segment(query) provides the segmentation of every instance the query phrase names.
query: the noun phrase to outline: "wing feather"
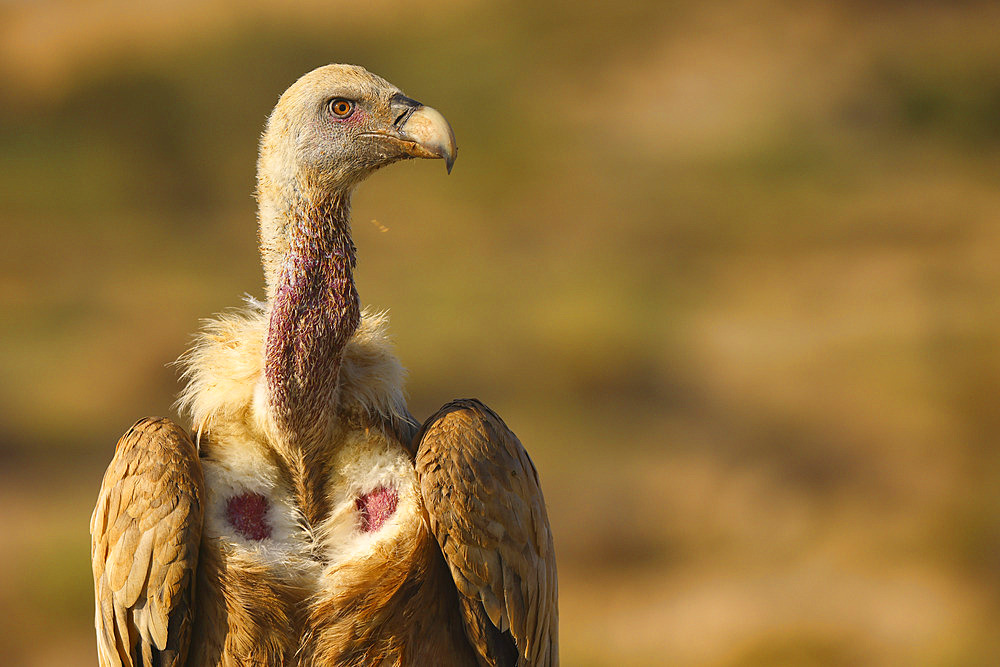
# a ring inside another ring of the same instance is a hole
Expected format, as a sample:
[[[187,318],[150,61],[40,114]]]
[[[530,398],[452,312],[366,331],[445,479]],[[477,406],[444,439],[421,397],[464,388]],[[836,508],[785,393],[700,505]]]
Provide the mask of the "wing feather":
[[[177,666],[184,664],[193,616],[195,575],[203,517],[204,482],[196,448],[182,429],[166,419],[145,418],[136,423],[121,439],[106,474],[91,521],[92,560],[95,582],[97,642],[99,662],[102,667]]]
[[[527,666],[558,665],[558,625],[557,578],[552,536],[536,469],[518,439],[495,413],[475,399],[451,402],[426,421],[417,435],[416,466],[430,526],[446,559],[459,592],[466,633],[483,666],[518,665]]]

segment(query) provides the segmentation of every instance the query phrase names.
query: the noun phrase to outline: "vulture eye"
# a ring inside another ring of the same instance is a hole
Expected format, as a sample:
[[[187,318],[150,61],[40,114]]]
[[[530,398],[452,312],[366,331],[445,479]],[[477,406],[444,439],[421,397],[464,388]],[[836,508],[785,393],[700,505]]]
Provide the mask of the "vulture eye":
[[[354,103],[346,99],[340,98],[334,98],[328,104],[329,112],[336,117],[341,119],[349,117],[352,113],[355,107]]]

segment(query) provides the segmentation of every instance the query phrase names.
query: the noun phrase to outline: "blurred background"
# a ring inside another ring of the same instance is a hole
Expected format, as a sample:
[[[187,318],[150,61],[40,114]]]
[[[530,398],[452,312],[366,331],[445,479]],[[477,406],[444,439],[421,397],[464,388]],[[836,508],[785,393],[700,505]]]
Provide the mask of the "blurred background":
[[[361,63],[448,116],[462,151],[451,178],[438,162],[407,163],[377,174],[355,196],[354,225],[362,300],[390,311],[399,354],[410,370],[411,409],[421,419],[452,397],[478,396],[499,411],[526,444],[540,469],[559,555],[564,665],[1000,665],[1000,346],[1000,40],[1000,6],[993,2],[577,2],[309,2],[8,0],[0,4],[0,422],[0,652],[11,665],[94,665],[88,520],[117,437],[139,416],[169,414],[179,383],[174,365],[202,319],[262,292],[252,194],[258,133],[279,94],[302,73],[326,62]]]

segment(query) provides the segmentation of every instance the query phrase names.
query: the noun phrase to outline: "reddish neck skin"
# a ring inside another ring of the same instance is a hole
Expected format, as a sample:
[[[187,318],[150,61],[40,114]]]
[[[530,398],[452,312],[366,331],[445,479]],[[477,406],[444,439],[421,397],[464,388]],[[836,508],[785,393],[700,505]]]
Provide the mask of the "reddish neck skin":
[[[290,245],[273,297],[265,350],[265,373],[271,407],[276,419],[293,444],[304,446],[315,444],[324,436],[335,406],[335,394],[344,347],[360,324],[360,306],[352,275],[356,260],[349,227],[349,195],[335,194],[316,199],[302,197],[292,208],[292,218],[288,230]]]

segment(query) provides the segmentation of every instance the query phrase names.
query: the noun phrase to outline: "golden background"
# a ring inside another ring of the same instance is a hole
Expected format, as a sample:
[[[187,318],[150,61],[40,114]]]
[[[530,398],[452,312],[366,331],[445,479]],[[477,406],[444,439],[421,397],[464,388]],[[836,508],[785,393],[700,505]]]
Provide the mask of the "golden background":
[[[354,217],[362,300],[390,311],[399,354],[410,370],[411,408],[420,419],[452,397],[478,396],[503,415],[536,459],[550,509],[560,566],[562,655],[564,665],[1000,665],[1000,309],[1000,5],[994,2],[514,2],[95,2],[0,3],[0,532],[0,654],[9,665],[94,665],[88,519],[116,439],[138,417],[169,412],[179,382],[173,365],[203,318],[262,292],[252,194],[256,145],[265,117],[284,88],[314,66],[337,61],[360,63],[447,115],[459,139],[460,157],[450,178],[439,162],[408,163],[378,173],[356,195]]]

